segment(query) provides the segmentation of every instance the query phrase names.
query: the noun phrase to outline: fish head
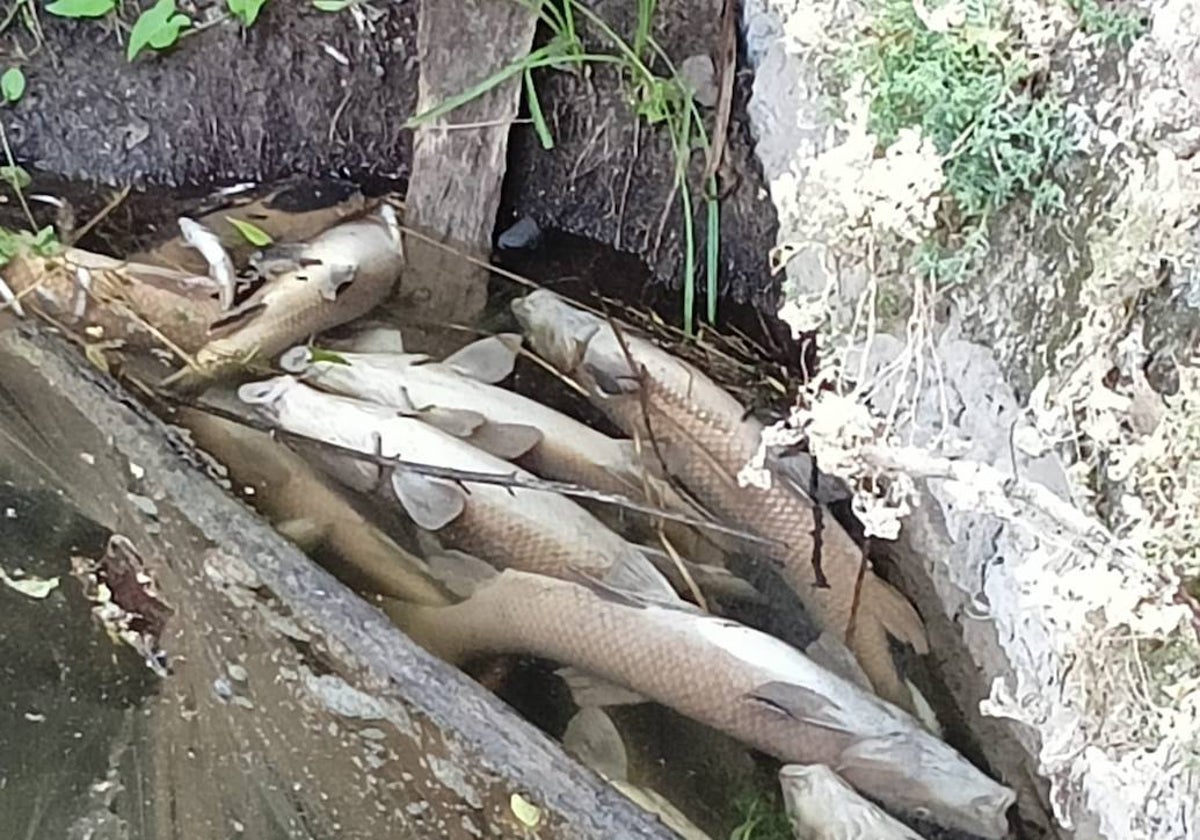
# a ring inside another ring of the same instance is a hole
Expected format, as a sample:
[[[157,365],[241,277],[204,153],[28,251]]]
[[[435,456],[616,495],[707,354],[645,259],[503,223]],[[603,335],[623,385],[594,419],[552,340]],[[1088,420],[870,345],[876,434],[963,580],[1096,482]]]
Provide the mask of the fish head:
[[[512,311],[526,335],[532,348],[547,361],[562,373],[573,373],[584,357],[589,343],[604,324],[600,318],[575,306],[554,292],[542,289],[511,302]]]
[[[945,743],[924,732],[892,734],[858,741],[841,754],[836,771],[856,788],[871,795],[896,811],[993,840],[1005,837],[1009,829],[1006,813],[1017,798],[1012,790],[987,776]]]

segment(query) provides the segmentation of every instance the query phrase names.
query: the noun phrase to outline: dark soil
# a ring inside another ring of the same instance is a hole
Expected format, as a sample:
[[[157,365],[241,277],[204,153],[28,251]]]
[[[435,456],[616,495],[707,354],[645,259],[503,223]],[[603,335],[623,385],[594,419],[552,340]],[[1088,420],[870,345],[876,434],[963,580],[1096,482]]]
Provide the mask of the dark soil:
[[[27,93],[1,117],[15,155],[21,164],[68,180],[135,187],[115,225],[156,226],[178,208],[163,208],[163,193],[146,187],[169,187],[172,198],[201,196],[215,187],[247,181],[271,182],[292,176],[343,177],[358,181],[383,179],[403,187],[411,164],[411,133],[401,128],[415,106],[417,90],[416,32],[420,3],[404,0],[370,7],[374,32],[359,32],[351,13],[323,14],[306,3],[269,3],[249,31],[229,21],[189,35],[168,53],[125,61],[123,45],[109,23],[40,16],[45,39],[40,42],[17,20],[0,35],[0,57],[25,69]],[[536,75],[541,101],[554,132],[556,148],[544,151],[528,124],[513,129],[499,229],[526,215],[543,227],[580,235],[641,259],[651,270],[647,280],[679,286],[683,233],[678,198],[670,193],[674,156],[664,132],[639,124],[626,103],[625,85],[612,69],[595,68],[580,76],[546,69]],[[721,296],[773,313],[775,285],[767,270],[766,253],[774,239],[775,218],[754,159],[744,111],[747,78],[739,78],[729,133],[721,210]],[[715,51],[720,19],[720,0],[662,0],[655,35],[677,66],[687,57]],[[633,0],[605,0],[595,9],[624,34],[632,32]],[[697,265],[703,270],[704,205],[697,199]],[[219,10],[202,0],[199,9],[183,0],[179,6],[199,22]],[[694,154],[691,176],[696,187],[704,164],[702,151]],[[53,211],[37,213],[39,222],[52,220]],[[99,191],[80,182],[78,193]],[[481,80],[497,68],[479,68]],[[92,208],[76,208],[82,221]],[[128,23],[137,11],[126,3]]]

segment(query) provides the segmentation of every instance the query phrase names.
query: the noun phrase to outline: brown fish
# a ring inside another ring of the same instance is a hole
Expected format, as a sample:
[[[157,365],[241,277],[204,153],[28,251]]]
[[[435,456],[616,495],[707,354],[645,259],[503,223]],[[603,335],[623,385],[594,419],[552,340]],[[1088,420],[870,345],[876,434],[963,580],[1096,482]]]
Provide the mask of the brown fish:
[[[225,465],[236,484],[253,488],[253,505],[277,528],[289,536],[295,533],[294,524],[305,523],[305,530],[330,549],[347,568],[379,594],[426,605],[444,605],[452,602],[428,575],[424,562],[404,549],[357,510],[296,453],[267,434],[199,409],[179,408],[174,420],[190,431],[196,444]]]
[[[627,497],[693,516],[698,513],[668,484],[647,468],[647,458],[631,441],[615,439],[548,406],[493,384],[511,375],[520,343],[520,335],[498,335],[474,342],[439,363],[419,354],[392,352],[344,352],[322,357],[303,345],[291,349],[280,358],[280,367],[321,389],[408,411],[427,408],[478,414],[483,424],[480,433],[521,424],[536,430],[540,439],[519,459],[521,464],[537,475]],[[690,528],[669,521],[663,529],[677,549],[694,559],[697,547],[705,547],[705,538]],[[643,531],[651,531],[654,526],[642,519]]]
[[[386,298],[403,270],[404,260],[399,226],[393,209],[384,203],[375,215],[334,226],[304,245],[281,246],[265,260],[267,280],[242,304],[212,322],[209,330],[214,337],[195,353],[198,370],[187,370],[172,378],[194,388],[208,379],[242,368],[252,358],[271,359],[295,342],[366,314]]]
[[[478,653],[524,653],[554,660],[662,704],[786,762],[828,765],[859,790],[900,812],[922,814],[948,826],[996,839],[1007,834],[1005,813],[1015,798],[1012,791],[987,777],[908,714],[818,666],[794,648],[767,634],[684,606],[655,603],[596,584],[581,584],[508,570],[481,585],[467,601],[444,609],[385,602],[384,609],[412,638],[447,660],[459,663]]]
[[[417,526],[435,533],[450,546],[501,567],[515,567],[544,574],[564,576],[581,572],[652,597],[677,600],[674,589],[641,552],[611,531],[580,506],[556,493],[489,483],[446,480],[397,469],[384,484]],[[521,469],[471,444],[470,427],[456,437],[414,416],[405,416],[394,409],[319,391],[286,375],[263,382],[250,383],[239,388],[239,397],[286,430],[364,452],[403,458],[430,466],[503,476],[532,477]]]
[[[618,334],[608,322],[571,305],[550,291],[540,290],[511,304],[533,348],[563,373],[579,381],[606,415],[629,435],[656,441],[667,468],[701,504],[723,519],[781,544],[760,550],[781,565],[782,572],[819,626],[837,634],[852,650],[880,696],[907,709],[916,709],[910,689],[898,672],[889,648],[888,634],[926,654],[928,645],[921,619],[908,600],[868,569],[864,573],[852,620],[852,607],[863,559],[861,550],[830,514],[822,517],[819,563],[829,586],[819,587],[814,564],[815,503],[802,490],[777,476],[770,489],[739,486],[738,473],[757,451],[763,429],[734,398],[697,369],[630,332]]]

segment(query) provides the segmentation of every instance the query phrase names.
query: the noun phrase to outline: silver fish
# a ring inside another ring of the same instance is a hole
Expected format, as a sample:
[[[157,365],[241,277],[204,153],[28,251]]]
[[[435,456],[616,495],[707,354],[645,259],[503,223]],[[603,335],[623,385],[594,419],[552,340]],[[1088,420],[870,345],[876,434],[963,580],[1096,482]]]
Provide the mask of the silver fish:
[[[178,222],[181,233],[186,243],[200,253],[208,265],[209,275],[217,285],[220,305],[222,310],[229,310],[233,305],[236,293],[237,279],[232,260],[217,235],[203,224],[186,217],[180,217]]]
[[[595,584],[580,584],[508,570],[485,582],[464,602],[447,608],[423,607],[385,601],[384,610],[414,639],[448,661],[461,662],[481,652],[531,654],[563,663],[629,690],[730,735],[785,762],[828,765],[861,792],[902,813],[921,813],[944,825],[995,839],[1007,833],[1005,814],[1016,798],[1012,791],[990,779],[905,712],[821,668],[785,642],[745,626],[680,605],[657,604]]]
[[[789,764],[781,768],[779,775],[786,811],[794,829],[796,840],[924,840],[921,836],[854,791],[846,782],[826,766]]]
[[[649,560],[578,505],[555,493],[491,484],[458,482],[397,470],[391,474],[390,487],[408,515],[422,528],[436,532],[448,545],[503,568],[513,567],[549,575],[567,576],[584,573],[647,596],[675,600],[678,596]],[[465,440],[396,410],[318,391],[288,375],[240,387],[239,397],[286,430],[367,453],[401,458],[426,465],[505,476],[533,476],[470,444],[469,429]]]
[[[600,490],[640,497],[646,482],[653,481],[631,441],[615,439],[541,403],[493,384],[511,375],[521,336],[503,335],[477,341],[439,363],[422,354],[338,352],[334,357],[321,357],[305,346],[294,347],[281,357],[280,366],[303,381],[332,392],[410,411],[430,407],[479,415],[480,420],[492,424],[521,425],[538,430],[539,439],[522,461],[535,474]]]
[[[929,651],[921,619],[907,599],[868,569],[859,581],[863,553],[830,514],[822,517],[820,566],[829,586],[819,587],[814,566],[815,503],[800,489],[778,475],[770,488],[741,487],[736,476],[758,449],[762,428],[734,398],[697,369],[633,333],[617,333],[609,322],[573,306],[553,292],[539,290],[511,305],[533,348],[554,366],[580,383],[606,415],[630,436],[654,439],[667,462],[666,467],[702,505],[726,521],[776,541],[777,545],[762,552],[781,565],[781,571],[820,628],[833,632],[851,648],[880,696],[913,712],[917,707],[910,688],[899,673],[890,653],[889,634],[923,652]]]

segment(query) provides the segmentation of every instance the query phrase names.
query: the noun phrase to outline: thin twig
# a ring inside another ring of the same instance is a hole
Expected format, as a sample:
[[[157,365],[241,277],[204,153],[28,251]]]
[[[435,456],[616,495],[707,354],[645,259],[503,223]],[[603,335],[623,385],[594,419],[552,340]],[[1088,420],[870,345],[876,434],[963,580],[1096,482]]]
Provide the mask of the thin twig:
[[[74,231],[65,243],[69,246],[79,241],[85,236],[98,224],[115,210],[127,197],[131,191],[131,185],[126,185],[112,199],[81,227]]]
[[[233,422],[289,440],[314,445],[322,449],[374,465],[457,482],[484,484],[561,494],[618,506],[646,515],[679,522],[698,528],[704,528],[748,541],[775,545],[779,542],[722,524],[640,503],[620,495],[607,493],[570,483],[523,476],[515,472],[506,474],[483,472],[442,467],[366,452],[294,432],[209,404],[188,402],[161,390],[158,395],[167,402],[194,408]]]

